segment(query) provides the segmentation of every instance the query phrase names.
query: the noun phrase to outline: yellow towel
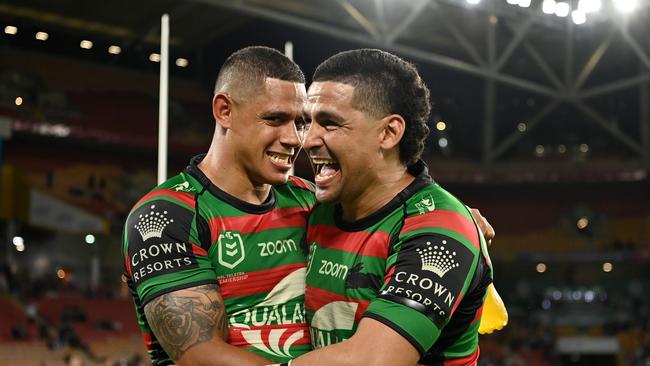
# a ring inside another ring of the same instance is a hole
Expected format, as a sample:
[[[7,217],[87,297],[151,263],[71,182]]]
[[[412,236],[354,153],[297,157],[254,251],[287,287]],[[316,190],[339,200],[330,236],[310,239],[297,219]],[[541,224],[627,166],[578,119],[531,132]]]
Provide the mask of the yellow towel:
[[[507,310],[501,298],[493,284],[490,284],[487,289],[486,299],[485,299],[479,330],[479,334],[490,334],[496,330],[500,330],[504,328],[508,321],[508,315]]]

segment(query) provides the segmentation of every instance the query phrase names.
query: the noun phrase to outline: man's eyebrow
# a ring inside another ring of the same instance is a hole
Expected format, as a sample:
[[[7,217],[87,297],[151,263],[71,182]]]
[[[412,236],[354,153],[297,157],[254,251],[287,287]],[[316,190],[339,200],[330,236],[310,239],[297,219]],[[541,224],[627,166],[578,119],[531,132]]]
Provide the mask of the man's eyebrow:
[[[317,111],[315,116],[314,117],[315,120],[325,120],[329,119],[342,120],[343,118],[342,116],[335,112],[334,111],[325,109],[326,110],[319,110]]]

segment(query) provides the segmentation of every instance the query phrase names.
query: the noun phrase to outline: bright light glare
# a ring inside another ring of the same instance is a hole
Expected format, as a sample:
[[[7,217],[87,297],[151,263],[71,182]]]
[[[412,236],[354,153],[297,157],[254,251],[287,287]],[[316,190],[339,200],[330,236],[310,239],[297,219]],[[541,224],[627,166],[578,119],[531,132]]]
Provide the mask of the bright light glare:
[[[24,239],[22,237],[18,236],[14,236],[12,240],[13,245],[18,246],[24,245]]]
[[[542,7],[543,12],[546,14],[553,14],[556,12],[556,8],[557,4],[555,0],[544,0]]]
[[[530,6],[531,4],[531,0],[519,0],[519,1],[518,5],[523,8],[526,8]]]
[[[95,236],[92,234],[87,234],[85,237],[85,241],[87,244],[91,244],[95,243]]]
[[[586,14],[583,12],[579,10],[576,10],[571,13],[571,14],[574,24],[579,25],[584,24],[586,21]]]
[[[181,67],[187,67],[189,65],[189,61],[187,59],[183,58],[177,58],[175,64],[176,62],[176,66]]]
[[[436,129],[440,131],[444,131],[446,128],[446,123],[444,121],[440,121],[436,123]]]
[[[9,25],[4,28],[4,32],[7,34],[14,35],[16,34],[18,30],[17,27]]]
[[[443,137],[438,140],[439,147],[440,146],[442,148],[446,148],[448,145],[448,140],[445,138]]]
[[[638,0],[614,0],[613,2],[615,7],[621,12],[626,13],[630,13],[636,9],[638,5]]]
[[[49,37],[48,33],[44,32],[37,32],[35,36],[36,39],[42,41],[46,41]]]
[[[578,5],[578,10],[585,13],[589,13],[596,12],[600,10],[602,6],[602,1],[600,0],[580,0],[579,4]]]
[[[468,4],[474,5],[480,3],[481,0],[466,0]]]
[[[557,2],[555,14],[559,17],[564,17],[568,16],[570,11],[570,7],[569,3],[565,2],[559,2],[558,4]]]
[[[512,5],[516,5],[518,4],[519,0],[507,0],[507,3]]]
[[[152,62],[160,62],[161,58],[160,54],[155,53],[151,53],[149,56],[149,60]]]

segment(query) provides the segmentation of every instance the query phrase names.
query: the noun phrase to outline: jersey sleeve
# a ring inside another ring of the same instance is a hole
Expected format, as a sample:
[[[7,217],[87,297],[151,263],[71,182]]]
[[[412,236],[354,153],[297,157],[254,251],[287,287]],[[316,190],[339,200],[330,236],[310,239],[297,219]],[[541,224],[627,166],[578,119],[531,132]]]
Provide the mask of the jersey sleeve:
[[[124,257],[126,272],[131,277],[136,291],[144,306],[150,300],[165,293],[209,283],[216,284],[216,273],[205,249],[201,247],[196,237],[196,231],[193,227],[194,219],[194,210],[185,202],[179,202],[169,199],[158,198],[143,203],[136,207],[127,218],[124,231]]]
[[[378,297],[371,302],[364,316],[377,320],[390,327],[412,343],[422,355],[432,346],[451,317],[470,285],[481,253],[470,245],[442,233],[429,232],[407,238],[395,245],[396,249],[388,259],[388,269],[384,284]]]

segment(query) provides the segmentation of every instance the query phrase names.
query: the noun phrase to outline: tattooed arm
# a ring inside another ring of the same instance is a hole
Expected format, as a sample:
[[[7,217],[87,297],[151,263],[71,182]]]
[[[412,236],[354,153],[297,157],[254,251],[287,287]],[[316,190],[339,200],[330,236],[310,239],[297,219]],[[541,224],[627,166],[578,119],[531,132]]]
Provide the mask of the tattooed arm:
[[[252,366],[269,364],[271,362],[251,352],[226,344],[227,334],[226,315],[223,300],[216,284],[210,284],[184,289],[161,295],[148,303],[144,308],[147,320],[158,340],[168,354],[179,366],[192,365],[227,366],[233,365]]]

